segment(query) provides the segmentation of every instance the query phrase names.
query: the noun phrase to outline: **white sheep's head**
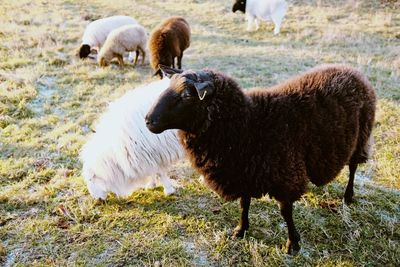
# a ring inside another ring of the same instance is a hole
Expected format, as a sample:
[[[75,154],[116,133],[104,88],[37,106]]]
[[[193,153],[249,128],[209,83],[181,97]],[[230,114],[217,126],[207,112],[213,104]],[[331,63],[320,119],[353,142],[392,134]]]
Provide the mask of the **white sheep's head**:
[[[102,67],[104,67],[109,66],[112,60],[116,55],[112,50],[108,49],[103,47],[100,51],[97,58],[98,64]]]
[[[171,68],[164,66],[159,66],[163,74],[171,78],[170,85],[160,96],[156,102],[152,107],[146,116],[146,124],[150,131],[154,133],[160,133],[169,129],[181,129],[185,131],[190,132],[194,129],[199,127],[207,118],[208,107],[215,91],[214,80],[214,74],[210,71],[184,71]]]
[[[91,47],[87,44],[82,44],[80,48],[79,49],[79,57],[82,59],[87,58],[91,52]]]
[[[109,65],[110,63],[109,59],[108,61],[104,56],[99,56],[98,61],[98,62],[101,67],[105,67]]]

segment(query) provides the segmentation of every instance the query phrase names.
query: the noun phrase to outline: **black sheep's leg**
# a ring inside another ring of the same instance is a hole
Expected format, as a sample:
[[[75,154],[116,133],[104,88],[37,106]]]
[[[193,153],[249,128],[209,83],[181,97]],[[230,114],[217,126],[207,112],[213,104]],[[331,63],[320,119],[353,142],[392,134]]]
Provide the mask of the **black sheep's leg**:
[[[241,216],[239,224],[236,228],[234,232],[234,236],[237,237],[243,237],[246,230],[248,230],[249,226],[249,222],[248,215],[251,198],[249,197],[241,197],[240,201],[241,209]]]
[[[294,255],[298,253],[300,249],[299,243],[300,239],[300,236],[295,227],[292,214],[293,210],[293,202],[280,202],[280,211],[287,225],[288,229],[288,233],[289,237],[287,243],[287,253],[290,254]]]
[[[178,69],[182,69],[182,63],[181,65],[183,55],[182,51],[181,54],[178,56],[177,61]]]
[[[172,57],[172,67],[175,68],[175,57]]]
[[[345,191],[344,198],[346,204],[351,204],[353,200],[353,198],[352,200],[354,192],[353,190],[355,174],[357,167],[357,163],[352,163],[352,161],[349,165],[349,180]]]

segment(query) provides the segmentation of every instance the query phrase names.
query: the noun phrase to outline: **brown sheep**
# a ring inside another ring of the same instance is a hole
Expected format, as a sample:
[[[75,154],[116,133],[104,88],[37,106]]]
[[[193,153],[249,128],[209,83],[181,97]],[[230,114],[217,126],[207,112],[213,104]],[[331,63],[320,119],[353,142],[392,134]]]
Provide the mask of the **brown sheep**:
[[[267,89],[260,89],[244,92],[234,80],[220,73],[210,70],[196,71],[182,71],[166,68],[165,71],[173,75],[168,89],[164,91],[146,116],[147,127],[154,133],[160,133],[168,129],[179,129],[180,138],[194,167],[204,176],[207,185],[225,199],[230,201],[240,198],[242,214],[235,236],[242,237],[249,227],[248,214],[251,197],[259,198],[267,193],[280,203],[280,211],[288,227],[289,237],[287,247],[289,253],[297,253],[300,249],[300,236],[296,229],[292,216],[293,205],[305,192],[309,181],[319,186],[327,184],[334,179],[345,165],[349,165],[350,172],[348,184],[344,196],[346,203],[352,202],[354,177],[357,166],[367,160],[369,143],[375,115],[376,97],[373,89],[365,77],[358,71],[352,68],[340,65],[330,65],[315,68],[283,83]]]
[[[159,64],[171,67],[175,67],[175,59],[177,56],[177,65],[180,70],[182,68],[181,63],[183,55],[183,51],[189,47],[191,36],[190,27],[186,20],[182,17],[174,16],[167,19],[157,26],[152,32],[149,39],[150,61],[151,66],[155,72],[153,76],[158,75],[162,78],[162,73],[159,67]]]

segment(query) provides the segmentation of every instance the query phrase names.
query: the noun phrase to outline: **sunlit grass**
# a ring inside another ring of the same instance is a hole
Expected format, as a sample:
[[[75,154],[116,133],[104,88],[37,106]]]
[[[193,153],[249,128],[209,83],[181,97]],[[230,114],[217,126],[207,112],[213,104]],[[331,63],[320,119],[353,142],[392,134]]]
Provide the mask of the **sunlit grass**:
[[[117,3],[103,0],[81,2],[69,0],[43,1],[19,1],[3,0],[0,5],[0,266],[49,266],[78,265],[123,266],[127,265],[188,266],[394,266],[400,265],[400,191],[400,17],[398,1],[379,1],[343,0],[339,1],[303,0],[291,1],[280,35],[274,37],[272,23],[262,23],[258,32],[245,32],[244,15],[231,13],[231,1],[167,0],[163,1],[123,0]],[[239,216],[238,203],[225,203],[197,180],[198,176],[186,162],[176,165],[171,172],[180,186],[176,195],[165,197],[161,188],[140,191],[125,199],[117,199],[112,194],[104,204],[90,199],[81,174],[81,164],[78,159],[79,150],[91,133],[97,120],[109,102],[121,96],[127,91],[153,79],[149,65],[134,67],[130,64],[121,69],[116,65],[100,69],[93,60],[80,61],[76,54],[84,28],[88,21],[115,14],[132,15],[150,31],[161,20],[171,15],[183,15],[189,21],[192,31],[192,44],[183,57],[183,68],[214,68],[233,76],[245,88],[270,86],[321,63],[346,63],[358,68],[367,76],[376,90],[379,98],[374,138],[375,143],[371,160],[359,169],[355,184],[355,203],[348,207],[341,204],[348,173],[345,169],[336,181],[321,189],[310,185],[310,190],[295,206],[295,220],[302,237],[300,254],[294,257],[286,255],[282,247],[287,237],[286,227],[279,213],[276,202],[266,197],[252,202],[250,213],[251,227],[244,240],[233,240],[230,236]]]

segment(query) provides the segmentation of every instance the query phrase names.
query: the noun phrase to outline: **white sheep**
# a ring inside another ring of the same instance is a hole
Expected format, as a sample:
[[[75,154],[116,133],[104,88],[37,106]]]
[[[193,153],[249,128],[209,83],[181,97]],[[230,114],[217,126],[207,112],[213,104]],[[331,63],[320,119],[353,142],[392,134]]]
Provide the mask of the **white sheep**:
[[[137,21],[131,17],[127,16],[112,16],[93,21],[88,24],[83,35],[82,40],[81,46],[79,51],[79,55],[81,59],[86,58],[90,53],[92,48],[100,48],[104,43],[107,37],[111,31],[124,25],[133,24],[137,24]]]
[[[258,19],[265,20],[271,20],[275,23],[274,34],[279,34],[282,21],[285,15],[287,8],[287,4],[285,0],[236,0],[232,8],[232,11],[235,12],[239,10],[246,14],[247,24],[247,30],[251,31],[253,23],[254,21],[256,26],[257,31],[259,27]]]
[[[184,154],[183,149],[177,138],[177,130],[167,131],[161,135],[152,134],[146,127],[144,118],[146,113],[162,91],[169,87],[169,78],[164,78],[163,80],[157,81],[128,92],[124,96],[110,104],[107,112],[102,115],[95,132],[83,147],[80,155],[83,165],[82,172],[91,196],[97,199],[106,199],[108,192],[112,192],[121,197],[129,196],[133,191],[146,187],[155,185],[154,175],[159,174],[166,195],[174,193],[175,189],[167,173],[168,168],[176,161],[183,158]],[[152,180],[147,176],[153,176]]]
[[[108,36],[98,55],[98,63],[102,66],[108,66],[113,58],[116,56],[121,67],[124,65],[123,58],[124,53],[127,52],[136,51],[136,58],[133,65],[136,65],[139,57],[139,51],[142,55],[142,64],[144,64],[146,51],[147,37],[146,32],[143,26],[137,24],[135,25],[125,25],[113,30]]]

